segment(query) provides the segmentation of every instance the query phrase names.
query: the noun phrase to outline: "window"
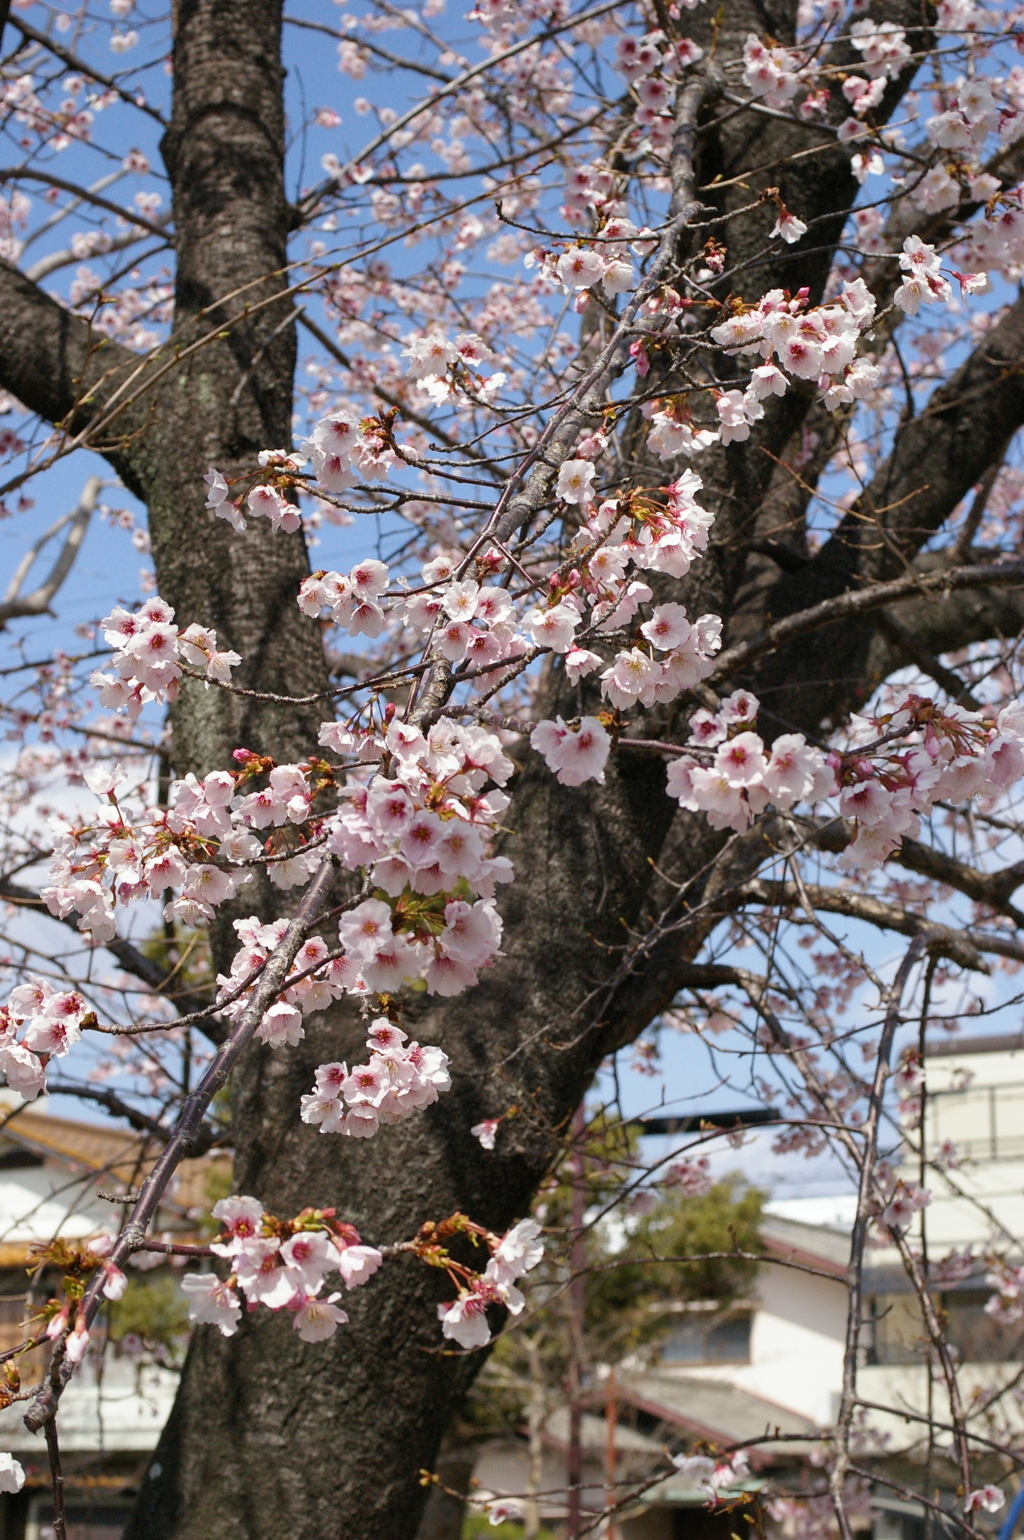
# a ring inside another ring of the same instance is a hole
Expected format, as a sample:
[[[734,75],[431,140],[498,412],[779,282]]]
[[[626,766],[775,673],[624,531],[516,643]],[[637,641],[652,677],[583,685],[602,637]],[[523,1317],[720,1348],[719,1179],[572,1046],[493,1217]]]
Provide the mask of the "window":
[[[722,1363],[747,1363],[750,1358],[751,1315],[745,1312],[726,1317],[690,1318],[675,1328],[666,1341],[662,1356],[663,1363],[717,1364]]]
[[[943,1294],[940,1301],[948,1319],[947,1334],[950,1341],[957,1349],[963,1362],[1000,1362],[1018,1359],[1022,1332],[1019,1325],[1003,1325],[987,1314],[984,1307],[991,1295],[991,1289],[966,1289]]]
[[[933,1296],[936,1308],[945,1319],[945,1335],[958,1352],[962,1362],[996,1362],[1017,1361],[1020,1355],[1022,1327],[1003,1325],[987,1314],[984,1307],[992,1292],[987,1289],[967,1288]],[[928,1338],[916,1295],[904,1293],[875,1296],[870,1302],[872,1330],[869,1361],[881,1365],[904,1365],[923,1362],[927,1354]]]
[[[923,1361],[927,1338],[917,1298],[912,1293],[876,1295],[870,1302],[872,1332],[868,1356],[870,1362],[882,1365],[908,1365]]]

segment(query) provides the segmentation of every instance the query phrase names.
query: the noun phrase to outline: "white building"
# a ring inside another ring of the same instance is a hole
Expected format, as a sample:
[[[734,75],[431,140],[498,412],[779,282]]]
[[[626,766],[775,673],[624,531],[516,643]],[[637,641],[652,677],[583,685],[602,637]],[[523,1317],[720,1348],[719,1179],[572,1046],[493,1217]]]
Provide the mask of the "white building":
[[[806,1464],[815,1435],[833,1426],[840,1398],[847,1318],[847,1265],[857,1198],[852,1194],[768,1202],[761,1238],[773,1260],[760,1267],[752,1297],[728,1311],[689,1309],[666,1342],[659,1362],[651,1372],[617,1371],[620,1423],[655,1446],[726,1446],[772,1432],[777,1437],[751,1458],[751,1486],[797,1484],[814,1470]],[[939,1286],[933,1297],[947,1317],[947,1335],[960,1355],[959,1387],[975,1430],[982,1433],[992,1397],[1020,1373],[1019,1328],[1000,1327],[983,1309],[993,1290],[985,1285],[985,1251],[1024,1252],[1012,1238],[1024,1237],[1024,1038],[1016,1036],[954,1038],[930,1050],[926,1064],[926,1149],[930,1156],[948,1139],[958,1146],[963,1163],[945,1176],[929,1173],[934,1199],[925,1212],[929,1256],[934,1260],[969,1246],[979,1260],[971,1275],[953,1287]],[[929,1400],[924,1328],[911,1286],[893,1248],[870,1248],[864,1280],[865,1310],[858,1384],[866,1432],[876,1443],[863,1458],[877,1471],[913,1491],[921,1488],[923,1424],[900,1413],[924,1415]],[[705,1495],[672,1476],[648,1493],[619,1525],[620,1540],[724,1540],[745,1530],[737,1514],[708,1512]],[[923,1508],[877,1483],[872,1500],[874,1540],[917,1540],[923,1532]],[[1008,1395],[997,1402],[1002,1421],[1013,1430],[1024,1430],[1024,1413],[1016,1399]],[[951,1504],[958,1476],[940,1455],[934,1476]],[[934,1416],[949,1422],[941,1381],[932,1375]],[[492,1463],[489,1486],[503,1490]],[[1004,1514],[981,1522],[996,1528]]]
[[[993,1397],[1020,1374],[1020,1328],[1001,1327],[983,1308],[993,1292],[985,1283],[986,1251],[1020,1256],[1024,1234],[1024,1036],[955,1037],[930,1049],[926,1061],[926,1151],[930,1157],[947,1140],[958,1147],[961,1165],[945,1174],[928,1172],[933,1201],[925,1212],[928,1253],[933,1260],[970,1246],[978,1261],[971,1275],[954,1286],[936,1288],[935,1301],[947,1317],[947,1335],[959,1355],[958,1385],[975,1431],[984,1432],[995,1408],[1002,1426],[1024,1431],[1024,1412],[1015,1396]],[[760,1268],[754,1298],[725,1317],[692,1313],[668,1341],[656,1376],[644,1376],[636,1387],[636,1403],[675,1400],[696,1424],[701,1418],[697,1383],[732,1388],[775,1410],[779,1431],[825,1430],[834,1422],[841,1389],[847,1313],[846,1274],[856,1199],[851,1195],[769,1202],[761,1237],[777,1262]],[[866,1306],[858,1384],[867,1429],[879,1438],[879,1456],[899,1468],[901,1482],[913,1488],[919,1467],[924,1425],[899,1413],[925,1414],[929,1396],[926,1338],[915,1295],[893,1248],[869,1249],[864,1284]],[[875,1537],[917,1534],[923,1509],[877,1490]],[[949,1422],[948,1404],[940,1376],[932,1372],[934,1416]],[[940,1474],[942,1483],[954,1488],[956,1476],[948,1466]],[[814,1274],[776,1263],[793,1262],[815,1269]],[[679,1388],[674,1398],[663,1387],[674,1380]]]
[[[26,1340],[25,1319],[48,1294],[47,1280],[59,1281],[59,1272],[43,1269],[29,1298],[34,1247],[59,1237],[75,1243],[115,1230],[123,1210],[98,1196],[104,1191],[122,1192],[137,1187],[156,1157],[160,1146],[108,1124],[84,1123],[48,1115],[45,1099],[26,1105],[9,1091],[0,1090],[0,1353]],[[68,1540],[119,1540],[137,1486],[171,1408],[177,1382],[176,1372],[108,1351],[99,1360],[87,1359],[62,1397],[59,1430],[67,1498]],[[22,1493],[0,1496],[1,1540],[48,1540],[52,1536],[49,1467],[43,1436],[30,1434],[23,1424],[24,1404],[0,1410],[0,1450],[14,1453],[27,1472]],[[211,1159],[184,1161],[174,1193],[161,1208],[157,1226],[194,1239],[188,1209],[204,1200]],[[18,1360],[26,1389],[37,1382],[45,1365],[45,1348],[36,1348]]]

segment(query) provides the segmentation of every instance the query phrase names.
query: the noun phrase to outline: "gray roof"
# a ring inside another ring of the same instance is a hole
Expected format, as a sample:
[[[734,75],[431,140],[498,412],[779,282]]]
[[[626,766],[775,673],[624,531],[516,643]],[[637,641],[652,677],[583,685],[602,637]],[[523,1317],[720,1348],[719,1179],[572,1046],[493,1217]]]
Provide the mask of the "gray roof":
[[[797,1260],[808,1259],[812,1265],[819,1265],[838,1276],[844,1275],[849,1261],[850,1234],[839,1229],[812,1224],[768,1214],[761,1223],[761,1238],[776,1256],[791,1252]]]
[[[662,1455],[662,1446],[639,1432],[619,1424],[616,1429],[615,1446],[619,1452],[640,1453],[658,1456]],[[607,1425],[604,1418],[585,1412],[581,1418],[581,1444],[583,1449],[603,1452],[607,1446]],[[563,1406],[556,1409],[548,1418],[545,1424],[545,1433],[551,1442],[563,1447],[568,1444],[569,1424],[569,1407]]]
[[[808,1419],[725,1381],[652,1373],[638,1375],[620,1375],[617,1384],[619,1397],[666,1422],[687,1430],[696,1436],[721,1443],[737,1443],[770,1433],[813,1434],[817,1427]],[[765,1448],[785,1449],[786,1445],[774,1444]]]

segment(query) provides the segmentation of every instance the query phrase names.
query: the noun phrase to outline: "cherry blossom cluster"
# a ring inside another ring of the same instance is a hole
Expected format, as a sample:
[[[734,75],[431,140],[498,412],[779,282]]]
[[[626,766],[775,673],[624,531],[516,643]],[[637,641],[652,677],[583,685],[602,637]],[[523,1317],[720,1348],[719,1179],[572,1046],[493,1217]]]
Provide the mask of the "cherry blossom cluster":
[[[612,64],[625,81],[632,112],[633,133],[639,153],[663,154],[671,142],[674,125],[672,111],[677,81],[685,70],[703,57],[703,50],[693,39],[678,36],[670,39],[662,29],[655,28],[638,37],[626,33],[617,38]],[[569,174],[566,202],[561,212],[568,223],[583,224],[589,208],[614,215],[624,212],[618,205],[609,173],[583,166]],[[689,8],[693,10],[698,0],[689,0]]]
[[[457,1270],[449,1263],[448,1270],[459,1289],[457,1300],[437,1307],[443,1335],[468,1350],[485,1347],[492,1336],[486,1313],[491,1305],[503,1306],[511,1315],[521,1314],[526,1301],[516,1285],[517,1280],[537,1265],[544,1255],[539,1224],[532,1220],[523,1220],[501,1238],[486,1236],[491,1248],[491,1257],[482,1275],[471,1275],[464,1269]]]
[[[699,1198],[707,1195],[713,1184],[709,1158],[705,1156],[691,1156],[672,1162],[666,1170],[663,1180],[664,1186],[678,1189],[687,1197]]]
[[[268,846],[272,853],[283,838],[285,854],[268,859],[268,874],[278,886],[289,887],[306,879],[311,871],[310,855],[293,851],[299,827],[311,818],[314,794],[334,779],[330,768],[322,761],[282,766],[242,749],[235,756],[241,770],[209,772],[201,783],[192,773],[170,785],[167,807],[146,806],[133,818],[129,808],[131,782],[121,765],[96,765],[83,774],[88,787],[104,800],[93,823],[83,825],[55,815],[49,821],[54,843],[50,867],[51,884],[41,894],[51,913],[63,919],[77,910],[80,927],[96,941],[109,941],[115,933],[115,905],[160,898],[170,889],[182,890],[164,905],[164,918],[193,926],[211,921],[217,906],[231,899],[250,875],[243,865],[264,859],[265,846],[259,831],[285,826],[281,834],[271,833]],[[247,794],[247,785],[264,776],[268,784]]]
[[[910,178],[909,194],[913,202],[930,213],[957,207],[967,196],[975,203],[985,202],[1001,193],[1001,182],[980,164],[989,136],[995,134],[1004,148],[1019,138],[1024,121],[1021,90],[1024,74],[1017,65],[1003,75],[997,72],[962,77],[943,92],[940,100],[941,110],[926,121],[926,133],[937,154],[951,151],[931,165],[923,177]],[[987,260],[979,264],[988,267],[1001,265]],[[978,233],[984,233],[984,227],[976,227]]]
[[[920,1054],[918,1048],[906,1048],[902,1054],[892,1079],[898,1094],[897,1114],[904,1129],[911,1132],[920,1125],[924,1082]],[[945,1150],[943,1164],[950,1165],[949,1150]]]
[[[116,649],[110,662],[117,673],[94,672],[90,682],[98,689],[101,706],[125,711],[132,721],[140,715],[145,704],[154,701],[174,701],[179,690],[183,663],[194,669],[204,670],[207,680],[228,683],[232,669],[242,661],[237,653],[219,648],[215,630],[193,623],[180,632],[173,624],[174,610],[157,595],[132,612],[117,607],[100,622],[106,643]]]
[[[334,623],[352,635],[380,636],[389,617],[423,636],[430,636],[437,651],[452,663],[467,663],[478,668],[521,657],[529,645],[518,633],[512,598],[505,588],[471,579],[455,580],[455,564],[451,558],[439,555],[422,566],[423,588],[407,597],[400,590],[386,609],[381,601],[388,595],[389,577],[387,565],[372,559],[361,562],[347,574],[322,571],[314,573],[301,584],[298,603],[306,615],[319,616],[326,610]]]
[[[81,1037],[83,1024],[90,1015],[85,1000],[76,991],[56,991],[46,980],[36,976],[32,976],[13,990],[6,1006],[0,1008],[0,1067],[8,1084],[26,1100],[33,1100],[45,1087],[45,1065],[52,1058],[63,1058]]]
[[[909,316],[917,315],[921,304],[948,303],[951,292],[949,283],[941,274],[941,259],[933,247],[926,244],[916,235],[907,238],[904,242],[903,252],[899,258],[899,264],[905,275],[893,296],[895,303]],[[962,287],[969,286],[966,280]]]
[[[797,804],[837,796],[840,814],[854,822],[854,839],[838,860],[844,871],[871,871],[896,850],[904,836],[916,837],[920,819],[939,801],[996,795],[1024,777],[1024,709],[1017,702],[1002,708],[995,719],[950,704],[942,708],[929,699],[909,694],[899,709],[875,718],[852,718],[853,747],[844,754],[820,751],[799,734],[780,734],[769,749],[753,729],[760,703],[751,693],[740,689],[722,701],[717,712],[702,708],[691,716],[689,743],[695,751],[714,751],[709,765],[694,754],[682,754],[669,765],[667,789],[687,810],[704,813],[712,827],[743,832],[770,804],[785,812]],[[913,1086],[908,1078],[905,1089],[912,1098]],[[550,732],[541,741],[555,743]]]
[[[995,1290],[985,1305],[986,1312],[999,1322],[1006,1325],[1014,1324],[1024,1319],[1024,1266],[1012,1264],[1004,1259],[998,1259],[986,1276],[986,1283]]]
[[[748,1455],[746,1450],[739,1450],[727,1456],[690,1455],[680,1454],[671,1457],[676,1470],[715,1501],[723,1492],[738,1485],[749,1473]]]
[[[98,765],[85,772],[86,785],[103,800],[95,823],[84,826],[55,815],[49,820],[54,843],[50,866],[51,885],[41,891],[50,912],[62,919],[77,911],[81,917],[78,925],[98,942],[110,940],[116,932],[115,904],[160,897],[168,888],[181,887],[181,896],[165,905],[165,917],[196,924],[213,918],[214,907],[232,897],[248,873],[228,871],[211,863],[216,856],[237,862],[262,853],[262,845],[241,827],[233,828],[230,806],[237,780],[230,772],[212,772],[200,784],[192,774],[171,786],[167,808],[147,807],[134,823],[123,800],[131,782],[121,766]],[[308,787],[298,767],[287,767],[298,775],[308,803]],[[248,819],[248,809],[240,806],[236,816],[239,824]]]
[[[692,457],[720,440],[719,431],[695,425],[685,399],[680,397],[645,402],[641,411],[652,422],[647,441],[648,446],[661,460],[672,459],[681,454]]]
[[[477,970],[495,957],[501,940],[501,922],[494,905],[495,885],[513,878],[508,858],[490,855],[490,837],[509,800],[503,788],[514,768],[495,733],[442,718],[425,733],[395,719],[376,746],[380,770],[368,784],[353,781],[342,791],[343,807],[327,824],[327,849],[350,871],[366,870],[376,892],[339,920],[339,939],[353,971],[356,989],[395,992],[405,980],[423,979],[429,992],[453,996],[477,982]],[[320,742],[341,752],[352,747],[353,735],[339,724],[325,724]]]
[[[649,586],[629,575],[631,566],[682,577],[706,545],[713,518],[696,500],[703,483],[692,471],[684,471],[671,485],[594,503],[595,460],[606,445],[602,434],[593,434],[560,468],[554,492],[564,504],[577,507],[584,521],[572,545],[577,565],[551,579],[546,596],[517,611],[516,598],[507,588],[460,576],[454,560],[443,554],[422,566],[423,588],[407,596],[390,594],[387,565],[369,558],[347,574],[319,571],[303,581],[298,602],[305,613],[316,617],[326,612],[352,635],[380,636],[386,625],[398,621],[427,637],[436,652],[450,661],[483,670],[522,657],[530,647],[564,654],[567,674],[573,683],[601,666],[602,657],[576,640],[580,629],[602,635],[622,629],[653,596]],[[615,708],[669,701],[707,676],[720,643],[720,621],[710,614],[689,622],[681,605],[662,605],[641,629],[649,652],[634,647],[619,652],[601,676],[602,691]],[[353,735],[324,729],[320,744],[344,753],[354,747]],[[496,567],[490,555],[478,562],[478,574]],[[363,734],[364,758],[373,754]]]
[[[499,661],[512,661],[527,652],[529,643],[518,631],[513,599],[505,588],[480,582],[475,578],[456,579],[456,560],[441,554],[422,565],[422,587],[407,595],[404,589],[392,594],[387,609],[382,601],[388,595],[389,577],[387,565],[375,560],[361,562],[348,573],[314,572],[301,586],[298,603],[305,613],[318,617],[326,609],[334,623],[356,635],[379,636],[389,618],[423,637],[430,637],[437,652],[451,662],[485,668]],[[477,566],[493,567],[495,563],[484,561]]]
[[[323,491],[334,495],[360,483],[384,480],[398,457],[387,418],[361,418],[349,409],[340,407],[321,420],[301,448],[306,452],[265,450],[258,455],[259,472],[242,477],[242,490],[232,493],[234,483],[212,466],[204,477],[208,489],[206,504],[210,516],[226,520],[239,534],[247,530],[247,518],[266,518],[274,531],[293,532],[301,527],[301,514],[293,490],[311,491],[305,465],[312,465],[312,481]]]
[[[62,1280],[63,1298],[51,1297],[43,1307],[42,1315],[46,1323],[42,1333],[51,1343],[62,1342],[65,1356],[75,1366],[83,1361],[90,1348],[90,1332],[84,1313],[83,1301],[87,1282],[99,1274],[101,1296],[108,1301],[119,1301],[128,1289],[128,1277],[111,1258],[116,1238],[108,1233],[101,1233],[84,1243],[71,1242],[60,1237],[48,1243],[37,1243],[30,1248],[30,1259],[34,1268],[51,1267],[59,1269],[64,1275]]]
[[[811,119],[828,107],[828,95],[815,88],[819,73],[816,61],[805,51],[767,43],[749,33],[743,51],[744,66],[743,81],[754,98],[764,98],[766,105],[779,110],[789,107],[801,89],[810,88],[798,109],[801,118]],[[864,74],[843,72],[841,91],[855,113],[855,119],[840,128],[841,138],[853,137],[857,120],[881,102],[887,80],[895,78],[912,57],[903,27],[861,18],[850,26],[849,43],[862,56]]]
[[[903,1232],[911,1226],[917,1214],[932,1202],[932,1192],[915,1182],[901,1179],[896,1182],[880,1212],[880,1222],[885,1231]]]
[[[336,1272],[349,1290],[366,1283],[382,1265],[383,1252],[363,1243],[355,1227],[337,1219],[334,1210],[305,1210],[292,1221],[282,1221],[267,1213],[257,1198],[243,1196],[221,1199],[211,1211],[224,1229],[209,1251],[228,1262],[231,1273],[223,1279],[214,1273],[186,1273],[181,1281],[193,1323],[216,1325],[225,1337],[236,1333],[243,1307],[252,1312],[259,1306],[293,1312],[293,1327],[303,1340],[314,1343],[329,1338],[349,1317],[337,1304],[341,1293],[321,1294],[326,1276]],[[484,1346],[491,1338],[485,1311],[493,1304],[519,1315],[526,1303],[515,1282],[543,1259],[540,1227],[532,1220],[522,1221],[500,1237],[458,1214],[440,1224],[426,1223],[415,1240],[399,1247],[446,1271],[459,1291],[455,1302],[437,1307],[443,1335],[468,1349]],[[491,1256],[482,1274],[453,1259],[444,1244],[453,1234],[463,1234],[487,1248]]]
[[[995,796],[1024,777],[1024,707],[1018,701],[1002,708],[996,716],[966,710],[952,703],[944,706],[910,693],[898,709],[875,718],[851,718],[851,750],[835,762],[840,784],[839,811],[854,822],[855,838],[838,860],[842,870],[870,872],[897,849],[904,835],[917,837],[920,818],[941,801],[963,802],[970,798]]]
[[[349,1070],[344,1061],[319,1065],[312,1094],[301,1097],[301,1120],[320,1127],[321,1133],[339,1133],[356,1137],[371,1137],[381,1124],[392,1124],[435,1102],[440,1094],[450,1089],[449,1059],[439,1047],[407,1041],[407,1034],[383,1016],[372,1021],[367,1039],[368,1063]]]
[[[860,335],[871,328],[877,304],[862,278],[844,282],[836,302],[810,307],[805,289],[792,296],[780,289],[770,290],[756,305],[748,308],[733,299],[733,313],[711,329],[711,338],[733,355],[759,355],[766,361],[753,369],[746,389],[720,392],[717,403],[722,443],[747,440],[751,424],[764,416],[763,400],[772,394],[783,395],[790,384],[787,376],[816,381],[830,410],[868,396],[882,380],[877,366],[856,354]],[[917,243],[931,257],[918,257],[916,246],[905,260],[921,267],[934,256],[933,249]]]
[[[755,816],[771,805],[786,811],[799,802],[813,803],[836,792],[835,772],[822,751],[807,743],[802,734],[788,733],[776,738],[770,751],[753,727],[760,706],[756,696],[742,689],[725,698],[716,712],[703,707],[691,716],[689,743],[698,749],[714,752],[709,765],[687,753],[673,760],[668,769],[667,791],[687,810],[703,812],[712,828],[743,832]]]
[[[972,1490],[966,1495],[963,1506],[965,1512],[969,1513],[979,1510],[990,1513],[998,1512],[1005,1505],[1005,1494],[1001,1488],[992,1484],[988,1484],[981,1488]]]
[[[347,992],[354,981],[351,965],[330,951],[325,941],[319,936],[310,936],[299,950],[279,996],[262,1016],[255,1035],[270,1047],[295,1046],[304,1036],[303,1018],[309,1013],[324,1009]],[[249,1002],[251,987],[282,940],[288,925],[287,917],[271,923],[262,923],[256,915],[233,921],[233,926],[242,944],[232,959],[229,975],[218,975],[218,1001],[223,1017],[236,1021],[242,1016]]]
[[[293,1221],[280,1221],[264,1211],[262,1204],[254,1197],[240,1196],[220,1200],[211,1211],[224,1229],[209,1250],[230,1263],[230,1273],[224,1281],[215,1273],[185,1273],[180,1284],[188,1299],[189,1319],[198,1324],[215,1324],[225,1337],[236,1333],[243,1306],[253,1311],[261,1304],[272,1310],[289,1310],[293,1315],[293,1327],[303,1341],[318,1342],[329,1338],[349,1317],[337,1303],[341,1296],[338,1292],[320,1296],[327,1274],[338,1273],[348,1291],[367,1282],[382,1264],[382,1252],[363,1243],[353,1225],[336,1220],[333,1210],[306,1210]]]
[[[358,564],[349,574],[343,575],[336,572],[318,571],[305,579],[300,588],[298,602],[303,613],[318,618],[326,608],[333,622],[353,636],[362,634],[372,638],[380,635],[385,623],[385,612],[377,601],[387,592],[389,580],[388,567],[380,561],[369,559]]]
[[[970,1245],[964,1248],[951,1250],[945,1257],[930,1263],[928,1270],[929,1279],[941,1284],[955,1285],[970,1277],[977,1264]]]
[[[999,204],[983,218],[970,226],[962,245],[964,266],[988,272],[997,272],[1010,281],[1016,281],[1024,264],[1024,208],[1022,204],[1024,189],[1018,187],[1001,194]],[[983,181],[977,193],[991,197],[997,189],[991,189]]]
[[[607,298],[633,291],[637,276],[630,256],[644,256],[654,247],[657,238],[649,227],[638,228],[630,219],[620,213],[602,223],[598,241],[594,244],[575,243],[563,249],[534,248],[524,260],[528,269],[535,269],[547,284],[575,297],[575,309],[582,311],[590,301],[590,291],[599,286]],[[574,174],[569,187],[569,202],[581,200],[593,205],[593,175],[582,169]],[[648,311],[650,315],[667,306],[659,304]],[[664,91],[664,83],[659,81],[658,86]]]
[[[766,105],[777,110],[787,108],[808,78],[808,60],[800,50],[768,45],[754,34],[748,34],[743,51],[743,83],[755,98],[764,98]]]
[[[77,910],[94,941],[110,940],[115,932],[115,904],[159,896],[169,888],[181,891],[165,905],[165,918],[193,925],[211,920],[216,906],[234,897],[253,860],[265,862],[272,881],[285,888],[306,879],[321,856],[305,848],[304,832],[352,871],[367,871],[377,895],[343,917],[339,929],[344,958],[333,958],[293,993],[304,1010],[317,1008],[336,991],[395,990],[406,979],[424,979],[430,991],[452,995],[476,981],[476,971],[496,953],[502,931],[493,904],[495,883],[511,880],[511,864],[488,850],[493,827],[509,803],[502,787],[514,769],[495,734],[443,718],[425,734],[395,720],[380,734],[325,722],[319,740],[325,748],[374,766],[370,783],[353,779],[320,812],[316,795],[337,789],[333,772],[322,760],[283,766],[245,750],[237,750],[238,772],[213,771],[201,782],[192,774],[172,784],[166,809],[148,807],[133,821],[123,805],[127,779],[119,768],[96,767],[85,775],[90,788],[105,800],[96,823],[88,828],[53,819],[54,851],[45,902],[61,918]],[[222,986],[243,1010],[245,984],[280,937],[254,919],[240,923],[243,946]],[[161,645],[173,645],[173,627],[149,617],[163,612],[150,603],[138,629],[133,615],[115,616],[123,634],[147,636],[154,624],[163,626]],[[300,1010],[281,1000],[267,1040],[295,1041]],[[363,603],[359,590],[376,592],[374,564],[364,564],[337,603]],[[318,960],[303,954],[306,971]]]
[[[485,376],[481,370],[495,359],[492,351],[477,333],[463,331],[450,340],[440,328],[408,336],[402,356],[408,359],[409,375],[431,404],[437,406],[463,395],[490,405],[509,377],[504,370],[496,370]]]

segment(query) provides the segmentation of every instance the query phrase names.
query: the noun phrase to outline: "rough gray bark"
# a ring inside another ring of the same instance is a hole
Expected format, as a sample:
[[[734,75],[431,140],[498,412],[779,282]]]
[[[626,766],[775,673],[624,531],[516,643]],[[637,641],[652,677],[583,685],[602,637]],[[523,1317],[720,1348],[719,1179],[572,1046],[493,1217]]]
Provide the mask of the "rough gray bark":
[[[636,1034],[673,996],[711,921],[664,939],[637,970],[617,980],[625,943],[671,902],[671,889],[651,880],[651,863],[700,892],[753,874],[762,854],[751,846],[714,871],[723,839],[666,799],[660,757],[620,754],[602,787],[562,788],[526,753],[505,841],[519,877],[503,897],[507,955],[475,990],[453,1002],[416,1001],[408,1026],[421,1039],[441,1042],[452,1059],[456,1085],[440,1105],[368,1142],[323,1138],[295,1115],[319,1061],[359,1056],[364,1033],[351,1013],[316,1021],[295,1051],[253,1050],[235,1075],[236,1186],[284,1215],[307,1205],[333,1206],[375,1243],[406,1239],[424,1221],[460,1209],[499,1231],[521,1215],[601,1057]],[[159,583],[183,620],[212,624],[245,658],[240,683],[302,696],[326,688],[327,672],[317,629],[293,603],[308,562],[300,539],[257,526],[241,539],[202,511],[201,476],[210,463],[232,475],[263,447],[288,444],[294,343],[284,299],[247,314],[246,308],[282,290],[286,242],[278,0],[249,0],[244,27],[224,0],[180,0],[175,41],[173,119],[163,147],[173,189],[178,263],[175,341],[229,329],[146,389],[105,432],[110,461],[148,504]],[[196,1332],[174,1409],[126,1540],[410,1540],[425,1496],[417,1472],[433,1466],[442,1432],[480,1359],[443,1354],[433,1306],[448,1292],[423,1265],[402,1257],[346,1301],[352,1323],[324,1345],[301,1344],[285,1319],[260,1312],[230,1341],[208,1328]],[[730,618],[730,637],[892,570],[851,518],[815,558],[798,549],[790,570],[751,587],[774,465],[807,413],[811,397],[792,390],[747,444],[710,452],[701,467],[718,520],[708,556],[670,596]],[[1017,305],[930,411],[906,426],[863,504],[909,562],[1024,418],[1024,309]],[[80,431],[138,360],[103,343],[8,266],[0,265],[0,382],[45,417]],[[814,733],[858,701],[896,654],[869,616],[855,630],[794,646],[752,670],[748,679],[776,718]],[[284,709],[189,686],[174,711],[174,769],[209,770],[241,743],[286,759],[309,749],[327,708]],[[771,174],[803,218],[818,218],[813,245],[833,240],[857,188],[839,151]],[[803,129],[735,118],[702,142],[701,181],[781,158],[806,142]],[[1013,597],[993,592],[900,611],[937,651],[1017,623]],[[719,55],[736,53],[749,29],[789,35],[791,9],[738,1],[727,8]],[[803,259],[798,245],[743,278],[758,288],[807,282],[820,294],[829,254]],[[774,215],[765,209],[735,220],[726,235],[736,261],[761,250]],[[483,1153],[468,1128],[515,1105],[494,1154]],[[920,27],[920,8],[901,3],[876,8],[877,17]],[[551,678],[552,703],[582,701]],[[890,112],[908,81],[890,87]]]

